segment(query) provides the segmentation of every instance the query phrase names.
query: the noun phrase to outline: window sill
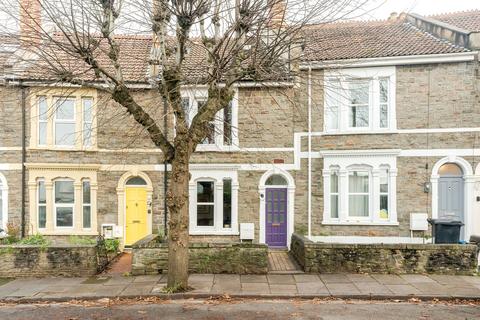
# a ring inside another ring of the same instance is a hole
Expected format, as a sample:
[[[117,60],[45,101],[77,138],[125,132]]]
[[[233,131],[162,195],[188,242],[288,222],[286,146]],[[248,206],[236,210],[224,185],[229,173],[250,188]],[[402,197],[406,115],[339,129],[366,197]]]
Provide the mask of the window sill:
[[[209,145],[197,145],[196,151],[199,152],[231,152],[238,151],[241,149],[237,146],[227,146]]]
[[[377,129],[374,130],[370,129],[364,129],[360,130],[355,130],[335,131],[325,131],[323,132],[323,136],[329,136],[350,135],[367,135],[386,134],[397,134],[399,130],[395,129],[381,129],[383,130]]]
[[[322,225],[343,225],[347,226],[351,225],[360,226],[399,226],[399,222],[383,221],[366,221],[368,220],[362,221],[338,221],[324,220],[323,222],[322,220]]]
[[[204,230],[206,231],[194,230],[190,230],[189,233],[189,235],[194,236],[200,235],[207,236],[238,236],[239,234],[239,232],[238,231],[226,230],[216,231],[214,230],[210,231]]]
[[[62,230],[58,230],[48,231],[43,229],[38,229],[38,233],[42,235],[49,236],[63,236],[78,235],[93,236],[97,236],[99,233],[96,231],[80,231],[76,230],[69,228],[71,229]]]
[[[67,147],[44,146],[36,146],[34,147],[28,147],[27,150],[32,151],[40,150],[43,151],[65,151],[84,152],[94,152],[98,151],[98,149],[94,147],[87,148]]]

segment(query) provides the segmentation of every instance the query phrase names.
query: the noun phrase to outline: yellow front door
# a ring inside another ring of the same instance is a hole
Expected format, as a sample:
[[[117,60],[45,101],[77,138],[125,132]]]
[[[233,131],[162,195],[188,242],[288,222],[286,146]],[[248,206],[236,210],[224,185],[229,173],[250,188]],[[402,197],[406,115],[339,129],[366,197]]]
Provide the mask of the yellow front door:
[[[131,245],[148,235],[147,224],[147,193],[145,187],[126,187],[126,230],[125,245]]]

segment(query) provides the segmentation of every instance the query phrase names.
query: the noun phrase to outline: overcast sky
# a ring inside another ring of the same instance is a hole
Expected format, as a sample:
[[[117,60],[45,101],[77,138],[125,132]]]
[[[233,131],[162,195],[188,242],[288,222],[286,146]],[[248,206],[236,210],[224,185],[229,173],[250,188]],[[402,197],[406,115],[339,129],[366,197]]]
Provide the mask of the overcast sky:
[[[461,11],[475,9],[480,9],[480,0],[373,0],[371,7],[373,8],[379,5],[379,7],[361,17],[361,19],[387,19],[391,12],[412,12],[424,15],[449,12]]]

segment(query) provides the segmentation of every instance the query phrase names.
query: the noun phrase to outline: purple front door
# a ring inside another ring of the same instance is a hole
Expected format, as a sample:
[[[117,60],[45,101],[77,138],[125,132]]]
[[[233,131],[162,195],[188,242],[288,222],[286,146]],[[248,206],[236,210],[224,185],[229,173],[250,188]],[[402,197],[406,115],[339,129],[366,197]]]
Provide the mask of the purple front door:
[[[266,216],[265,221],[266,229],[266,244],[272,247],[287,247],[287,188],[268,188],[266,191]]]

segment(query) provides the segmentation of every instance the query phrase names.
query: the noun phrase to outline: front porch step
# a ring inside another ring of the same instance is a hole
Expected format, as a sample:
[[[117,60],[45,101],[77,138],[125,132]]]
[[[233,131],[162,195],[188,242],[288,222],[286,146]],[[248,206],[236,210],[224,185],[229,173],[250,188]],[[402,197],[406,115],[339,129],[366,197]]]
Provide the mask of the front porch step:
[[[287,250],[283,249],[284,250],[278,249],[272,249],[274,250],[269,250],[268,255],[268,264],[269,274],[299,274],[304,273],[298,265],[290,256]]]

